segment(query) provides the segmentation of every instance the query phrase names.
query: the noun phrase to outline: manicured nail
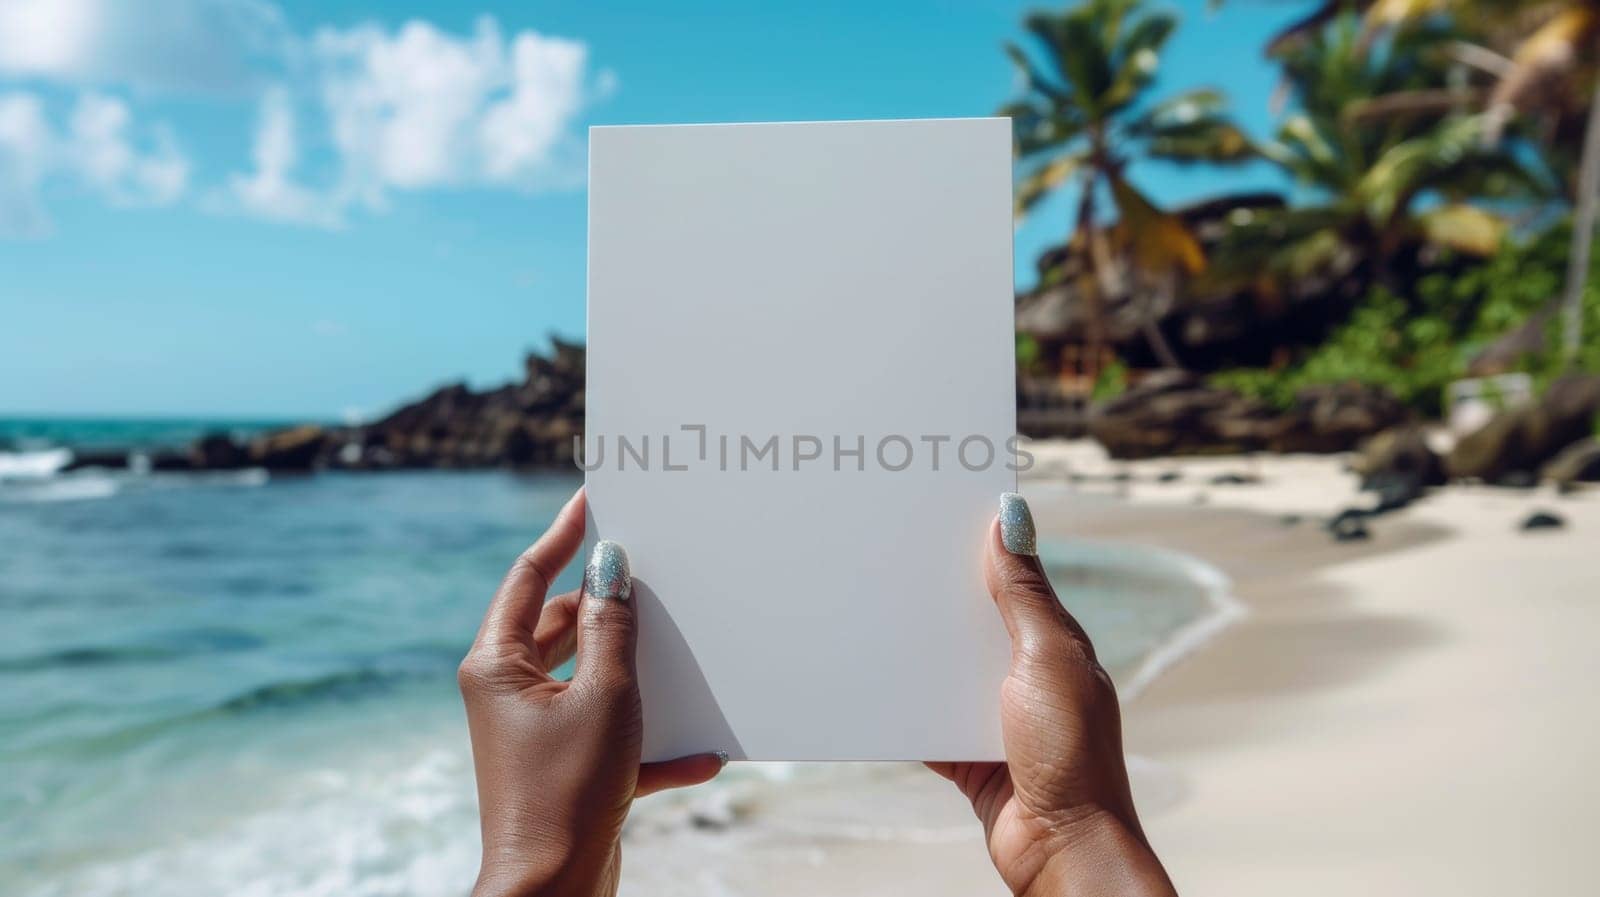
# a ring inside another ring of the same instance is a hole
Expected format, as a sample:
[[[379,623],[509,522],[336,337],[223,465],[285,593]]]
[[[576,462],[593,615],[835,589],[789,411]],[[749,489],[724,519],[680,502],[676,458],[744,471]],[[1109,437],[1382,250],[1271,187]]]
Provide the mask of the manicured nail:
[[[584,587],[586,594],[600,599],[628,600],[631,594],[632,583],[627,554],[619,543],[608,540],[601,540],[595,546],[585,570]]]
[[[1028,556],[1037,556],[1036,532],[1034,522],[1029,508],[1025,500],[1020,494],[1009,492],[1001,494],[999,516],[1003,545],[1007,551],[1015,555]]]
[[[714,752],[719,761],[719,762],[722,767],[726,767],[730,761],[730,757],[727,751],[718,751]]]

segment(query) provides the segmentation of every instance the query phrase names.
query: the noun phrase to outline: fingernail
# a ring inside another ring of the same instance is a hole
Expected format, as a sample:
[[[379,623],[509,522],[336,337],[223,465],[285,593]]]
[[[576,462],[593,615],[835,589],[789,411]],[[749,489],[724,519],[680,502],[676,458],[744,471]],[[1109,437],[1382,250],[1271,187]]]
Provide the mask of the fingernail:
[[[603,599],[628,600],[631,594],[632,583],[627,554],[619,543],[608,540],[601,540],[595,545],[584,573],[584,590],[590,596]]]
[[[1025,500],[1020,494],[1008,492],[1001,494],[999,516],[1003,545],[1007,551],[1015,555],[1028,556],[1037,556],[1036,531],[1031,512]]]
[[[718,759],[721,767],[726,767],[730,761],[730,757],[728,752],[719,750],[720,751],[713,752]]]

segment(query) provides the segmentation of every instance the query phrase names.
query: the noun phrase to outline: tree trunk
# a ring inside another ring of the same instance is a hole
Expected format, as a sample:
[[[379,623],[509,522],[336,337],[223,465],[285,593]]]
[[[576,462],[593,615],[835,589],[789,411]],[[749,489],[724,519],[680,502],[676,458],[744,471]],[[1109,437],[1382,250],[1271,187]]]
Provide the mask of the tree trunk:
[[[1083,291],[1087,304],[1087,350],[1086,375],[1091,382],[1097,382],[1100,370],[1100,360],[1106,339],[1104,313],[1106,279],[1096,258],[1097,252],[1096,226],[1094,220],[1094,191],[1097,180],[1092,172],[1083,179],[1076,223],[1077,234],[1081,237],[1085,263],[1089,274],[1089,289]]]
[[[1171,369],[1183,369],[1183,365],[1162,331],[1156,310],[1157,298],[1157,290],[1152,286],[1141,301],[1141,328],[1154,355],[1163,367]],[[1170,293],[1176,291],[1176,272],[1168,272],[1163,290]]]
[[[1566,364],[1573,365],[1577,360],[1582,342],[1583,295],[1589,272],[1590,251],[1593,243],[1597,212],[1600,205],[1600,80],[1596,81],[1593,92],[1582,152],[1578,181],[1578,191],[1575,201],[1572,239],[1563,300],[1563,356]]]

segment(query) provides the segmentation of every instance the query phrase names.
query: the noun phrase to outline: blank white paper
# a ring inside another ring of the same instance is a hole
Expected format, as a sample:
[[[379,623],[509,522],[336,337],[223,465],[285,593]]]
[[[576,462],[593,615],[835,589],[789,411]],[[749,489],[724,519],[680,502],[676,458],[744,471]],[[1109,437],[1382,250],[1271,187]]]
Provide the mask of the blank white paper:
[[[625,546],[634,575],[647,762],[715,749],[756,760],[981,760],[1002,758],[997,701],[1009,654],[1005,631],[982,580],[984,542],[1000,493],[1016,488],[1010,128],[1007,119],[591,128],[590,132],[588,337],[585,450],[591,543],[605,537]]]

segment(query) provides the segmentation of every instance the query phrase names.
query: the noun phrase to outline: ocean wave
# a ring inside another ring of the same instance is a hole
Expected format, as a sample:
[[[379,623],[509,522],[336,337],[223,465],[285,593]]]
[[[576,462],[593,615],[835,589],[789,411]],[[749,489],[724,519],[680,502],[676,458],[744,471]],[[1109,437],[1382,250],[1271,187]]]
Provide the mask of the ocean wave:
[[[220,628],[193,628],[173,631],[149,641],[116,645],[73,645],[35,654],[0,658],[0,672],[34,672],[56,668],[77,668],[165,662],[196,654],[207,654],[246,650],[259,647],[265,642],[261,637],[243,630]]]
[[[175,658],[180,653],[168,648],[149,646],[85,646],[63,649],[41,654],[10,658],[0,658],[0,672],[11,673],[33,672],[60,667],[91,667],[143,662],[157,662]]]
[[[1170,565],[1202,590],[1210,606],[1209,612],[1191,621],[1168,636],[1155,648],[1147,653],[1119,691],[1125,701],[1136,697],[1161,675],[1214,639],[1224,630],[1247,614],[1247,609],[1233,594],[1231,581],[1220,569],[1193,556],[1171,550],[1147,548],[1151,557]]]
[[[43,462],[31,462],[27,464],[17,463],[10,469],[20,472],[9,475],[0,470],[0,503],[29,504],[105,499],[133,490],[151,490],[205,487],[236,488],[252,488],[266,485],[271,478],[265,469],[253,468],[235,471],[160,473],[87,470],[62,473],[59,466],[52,468]],[[19,471],[30,471],[26,476]]]
[[[358,764],[330,760],[295,772],[255,769],[246,794],[232,795],[226,803],[245,806],[237,816],[216,815],[217,793],[199,790],[162,807],[152,827],[179,826],[178,832],[129,833],[124,850],[104,850],[31,875],[17,874],[5,890],[21,897],[127,897],[154,894],[176,897],[242,893],[258,897],[385,897],[402,894],[426,897],[460,894],[476,875],[480,853],[470,758],[463,748],[374,745],[364,751]]]
[[[73,476],[69,475],[37,480],[0,480],[0,503],[23,504],[42,504],[60,502],[104,499],[116,495],[120,490],[120,483],[113,478],[101,476]]]
[[[60,448],[37,451],[11,452],[0,452],[0,481],[9,480],[29,480],[46,478],[54,476],[64,467],[71,462],[73,455],[69,449]]]
[[[315,677],[275,682],[256,687],[227,699],[218,704],[214,710],[221,713],[242,713],[271,708],[282,708],[326,700],[349,701],[365,697],[386,690],[400,680],[416,677],[416,672],[386,671],[371,667],[338,671]]]

